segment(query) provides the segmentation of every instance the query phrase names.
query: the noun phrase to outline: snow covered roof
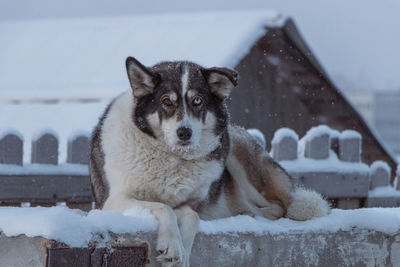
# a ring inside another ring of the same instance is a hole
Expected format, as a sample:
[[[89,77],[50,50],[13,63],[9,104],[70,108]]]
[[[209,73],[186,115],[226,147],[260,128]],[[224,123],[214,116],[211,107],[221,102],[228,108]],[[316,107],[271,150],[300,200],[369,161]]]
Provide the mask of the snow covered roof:
[[[147,66],[165,60],[190,60],[206,66],[220,65],[233,67],[248,51],[257,39],[267,32],[264,26],[280,26],[285,20],[276,11],[263,11],[198,13],[106,18],[83,18],[4,22],[0,22],[0,35],[3,39],[0,43],[0,99],[14,99],[35,98],[42,94],[49,98],[54,97],[59,98],[112,96],[129,86],[124,67],[124,62],[127,56],[134,56]]]

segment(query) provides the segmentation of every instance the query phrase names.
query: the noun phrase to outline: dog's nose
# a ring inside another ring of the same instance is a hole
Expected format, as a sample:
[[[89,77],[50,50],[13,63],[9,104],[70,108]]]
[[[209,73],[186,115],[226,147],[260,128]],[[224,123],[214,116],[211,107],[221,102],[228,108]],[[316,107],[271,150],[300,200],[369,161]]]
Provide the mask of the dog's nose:
[[[189,128],[185,127],[181,127],[177,129],[177,136],[178,136],[180,140],[185,141],[189,140],[191,138],[192,134],[192,130]]]

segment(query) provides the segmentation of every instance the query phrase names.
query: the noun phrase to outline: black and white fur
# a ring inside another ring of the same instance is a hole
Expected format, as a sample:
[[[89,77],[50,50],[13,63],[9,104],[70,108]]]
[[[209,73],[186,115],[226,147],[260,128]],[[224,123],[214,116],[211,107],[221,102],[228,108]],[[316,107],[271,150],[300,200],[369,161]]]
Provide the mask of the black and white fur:
[[[159,221],[157,249],[160,254],[157,259],[165,266],[189,266],[189,257],[200,219],[212,219],[242,214],[257,215],[272,219],[276,219],[284,216],[299,220],[303,220],[325,215],[328,209],[326,202],[315,192],[293,188],[289,176],[279,165],[272,160],[258,142],[243,129],[229,124],[229,117],[225,101],[237,82],[237,72],[226,68],[205,68],[193,63],[184,61],[159,63],[149,69],[133,58],[129,57],[126,62],[127,72],[132,89],[115,98],[108,107],[94,131],[92,137],[90,160],[91,179],[97,207],[108,210],[116,210],[121,212],[133,206],[140,206],[149,209]]]

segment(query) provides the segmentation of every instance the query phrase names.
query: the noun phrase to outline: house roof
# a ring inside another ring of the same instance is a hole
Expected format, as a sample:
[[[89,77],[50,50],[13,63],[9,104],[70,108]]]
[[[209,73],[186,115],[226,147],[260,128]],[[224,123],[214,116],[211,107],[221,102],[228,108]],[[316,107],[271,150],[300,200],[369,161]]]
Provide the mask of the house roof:
[[[136,57],[147,66],[165,60],[190,60],[206,66],[220,65],[233,67],[249,50],[256,40],[266,33],[265,26],[281,26],[285,19],[275,11],[264,10],[247,12],[226,12],[159,15],[109,18],[84,18],[5,22],[0,23],[0,35],[3,39],[0,43],[0,90],[2,99],[18,99],[42,97],[49,98],[56,98],[105,96],[109,97],[128,87],[124,66],[125,59],[128,55]]]

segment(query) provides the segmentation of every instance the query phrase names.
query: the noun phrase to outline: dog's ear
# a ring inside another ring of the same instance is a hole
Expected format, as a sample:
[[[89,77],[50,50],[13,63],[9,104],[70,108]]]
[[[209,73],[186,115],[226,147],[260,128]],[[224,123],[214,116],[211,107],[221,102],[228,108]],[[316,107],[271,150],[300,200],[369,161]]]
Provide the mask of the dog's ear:
[[[212,92],[221,98],[225,98],[228,97],[232,90],[237,84],[238,77],[238,73],[234,70],[226,68],[222,68],[212,67],[214,68],[204,69],[203,73],[209,85]]]
[[[153,73],[147,68],[139,62],[139,61],[132,57],[128,57],[126,60],[126,66],[127,72],[131,87],[133,91],[134,96],[139,97],[148,94],[153,93],[155,87],[159,81],[159,76]]]

